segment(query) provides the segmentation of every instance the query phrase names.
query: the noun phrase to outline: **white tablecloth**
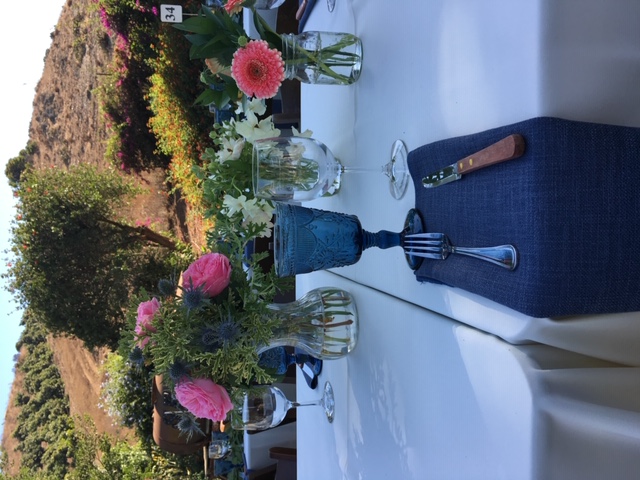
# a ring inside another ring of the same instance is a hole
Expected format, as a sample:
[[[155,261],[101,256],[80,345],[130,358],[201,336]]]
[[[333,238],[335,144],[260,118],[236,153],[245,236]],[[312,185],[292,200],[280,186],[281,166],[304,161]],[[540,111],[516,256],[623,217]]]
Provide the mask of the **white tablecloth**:
[[[640,371],[543,345],[514,346],[478,330],[326,271],[298,277],[296,287],[300,294],[317,287],[332,286],[348,290],[356,301],[360,326],[357,346],[346,358],[324,362],[317,390],[310,390],[298,371],[297,394],[298,402],[319,398],[325,381],[332,382],[336,403],[335,421],[329,425],[320,407],[299,407],[297,414],[297,452],[298,478],[306,480],[368,479],[508,480],[531,479],[636,479],[640,474]]]
[[[377,168],[387,161],[394,139],[403,139],[410,150],[432,141],[475,132],[539,116],[554,116],[569,119],[640,127],[640,2],[625,0],[402,0],[395,2],[376,0],[337,0],[334,12],[329,14],[323,0],[318,0],[305,29],[354,32],[363,40],[364,60],[362,75],[356,84],[348,87],[302,85],[302,126],[313,130],[314,137],[326,143],[344,165]],[[640,313],[631,313],[557,319],[532,318],[465,291],[444,286],[419,284],[405,264],[400,248],[388,250],[367,249],[357,265],[335,269],[335,273],[496,335],[512,343],[540,342],[612,361],[640,366]],[[415,204],[412,186],[400,202],[389,196],[385,177],[378,173],[346,173],[340,194],[310,202],[305,205],[358,215],[365,230],[401,230],[406,212]]]
[[[319,383],[330,380],[337,399],[336,422],[328,425],[319,409],[308,408],[298,411],[298,477],[308,479],[588,479],[640,477],[640,384],[637,370],[570,353],[566,350],[640,367],[640,315],[636,313],[555,319],[531,318],[460,289],[417,282],[405,263],[401,249],[370,249],[352,266],[297,277],[298,295],[316,286],[342,286],[356,297],[361,323],[360,343],[348,358],[326,363]],[[386,162],[394,139],[403,139],[410,150],[432,141],[475,132],[540,116],[640,127],[640,2],[625,0],[423,0],[337,0],[334,12],[329,13],[323,0],[318,0],[305,29],[353,32],[364,41],[364,68],[357,84],[347,87],[302,85],[302,124],[328,145],[344,165],[376,168]],[[366,230],[399,230],[414,201],[412,186],[401,201],[392,200],[383,174],[347,173],[339,195],[310,202],[305,205],[358,215]],[[302,400],[319,397],[299,378],[297,395]]]

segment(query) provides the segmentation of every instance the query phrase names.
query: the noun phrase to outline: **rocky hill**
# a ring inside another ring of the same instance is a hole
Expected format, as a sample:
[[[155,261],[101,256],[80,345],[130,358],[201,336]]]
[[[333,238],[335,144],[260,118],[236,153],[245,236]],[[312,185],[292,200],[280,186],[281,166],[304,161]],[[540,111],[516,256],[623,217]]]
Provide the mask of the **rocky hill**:
[[[33,114],[29,130],[30,138],[37,143],[39,150],[34,159],[35,165],[39,167],[62,164],[67,165],[84,162],[95,164],[103,162],[107,133],[101,118],[95,91],[99,84],[99,79],[107,73],[112,54],[111,41],[100,25],[98,15],[89,0],[68,0],[63,9],[58,23],[52,35],[52,44],[46,54],[43,75],[36,89]]]
[[[67,0],[52,38],[52,43],[46,55],[43,75],[37,87],[33,105],[33,114],[29,130],[30,140],[36,143],[38,148],[33,157],[35,168],[68,167],[82,162],[108,167],[104,157],[108,132],[101,116],[96,89],[107,74],[113,50],[111,40],[101,26],[98,12],[91,0]],[[98,407],[101,378],[99,371],[100,362],[104,359],[105,351],[87,352],[79,341],[66,338],[51,339],[51,346],[69,396],[72,414],[89,414],[94,420],[99,431],[124,436],[128,433],[120,431],[111,425],[111,420]],[[134,175],[135,179],[146,192],[137,198],[127,215],[134,221],[150,223],[158,230],[172,231],[183,240],[198,243],[202,236],[197,225],[187,226],[185,208],[174,196],[170,195],[165,184],[165,172],[160,168]],[[16,443],[11,435],[15,428],[17,410],[12,404],[21,386],[19,373],[13,383],[9,409],[6,414],[2,444],[15,465],[19,464],[18,454],[14,451]]]

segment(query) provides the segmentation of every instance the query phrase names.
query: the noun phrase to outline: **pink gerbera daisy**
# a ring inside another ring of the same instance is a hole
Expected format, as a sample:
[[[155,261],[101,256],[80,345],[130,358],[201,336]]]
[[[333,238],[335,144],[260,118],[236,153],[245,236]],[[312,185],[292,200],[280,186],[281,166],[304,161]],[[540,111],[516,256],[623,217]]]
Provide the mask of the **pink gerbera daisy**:
[[[230,15],[240,13],[242,10],[243,5],[245,0],[228,0],[224,7],[225,9]]]
[[[254,96],[259,99],[270,98],[275,96],[285,76],[284,71],[284,63],[281,53],[276,49],[270,49],[268,43],[263,40],[252,40],[244,47],[237,50],[234,54],[232,62],[232,76],[236,81],[240,89],[248,96]]]

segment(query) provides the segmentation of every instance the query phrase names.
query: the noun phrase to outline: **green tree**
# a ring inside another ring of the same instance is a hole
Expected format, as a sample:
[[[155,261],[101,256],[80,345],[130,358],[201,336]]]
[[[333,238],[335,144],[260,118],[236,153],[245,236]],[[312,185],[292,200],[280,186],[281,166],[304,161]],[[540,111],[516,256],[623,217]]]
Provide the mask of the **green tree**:
[[[34,141],[29,140],[25,148],[20,151],[18,156],[8,160],[5,169],[5,175],[7,176],[10,186],[14,188],[18,186],[24,171],[32,164],[31,157],[33,154],[37,152],[37,145]]]
[[[101,172],[88,165],[79,165],[67,171],[62,169],[28,170],[24,173],[17,191],[19,198],[17,219],[12,229],[12,251],[15,257],[8,274],[10,286],[22,307],[29,308],[51,333],[73,335],[83,340],[88,349],[104,345],[116,349],[130,292],[141,287],[153,290],[158,279],[170,272],[172,256],[166,255],[177,248],[172,240],[144,226],[132,226],[119,216],[128,202],[137,192],[136,188],[117,173],[111,170]]]

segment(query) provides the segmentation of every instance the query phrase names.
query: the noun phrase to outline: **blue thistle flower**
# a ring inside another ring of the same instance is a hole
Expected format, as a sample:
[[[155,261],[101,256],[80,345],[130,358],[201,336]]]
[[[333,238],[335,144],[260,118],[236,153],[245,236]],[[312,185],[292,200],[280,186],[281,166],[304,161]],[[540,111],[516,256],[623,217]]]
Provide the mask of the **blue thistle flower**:
[[[174,383],[178,383],[182,378],[186,376],[188,377],[190,373],[189,370],[189,366],[184,362],[180,360],[176,360],[170,367],[168,372],[171,379]]]
[[[136,346],[129,354],[128,358],[131,363],[137,366],[141,366],[144,362],[144,357],[142,349]]]
[[[160,294],[166,297],[173,296],[175,295],[177,286],[174,281],[167,279],[161,279],[158,283],[158,290]]]
[[[212,353],[219,349],[222,346],[218,339],[218,335],[217,330],[210,326],[207,326],[202,329],[201,338],[201,343],[205,351]]]
[[[205,296],[200,288],[189,287],[184,289],[182,297],[184,305],[190,310],[197,309],[202,306],[205,300]]]
[[[216,332],[218,340],[225,346],[235,341],[240,333],[240,329],[237,323],[230,316],[216,326]]]
[[[187,441],[191,439],[193,435],[204,435],[195,417],[187,413],[183,413],[182,416],[177,425],[181,435],[185,433]]]

